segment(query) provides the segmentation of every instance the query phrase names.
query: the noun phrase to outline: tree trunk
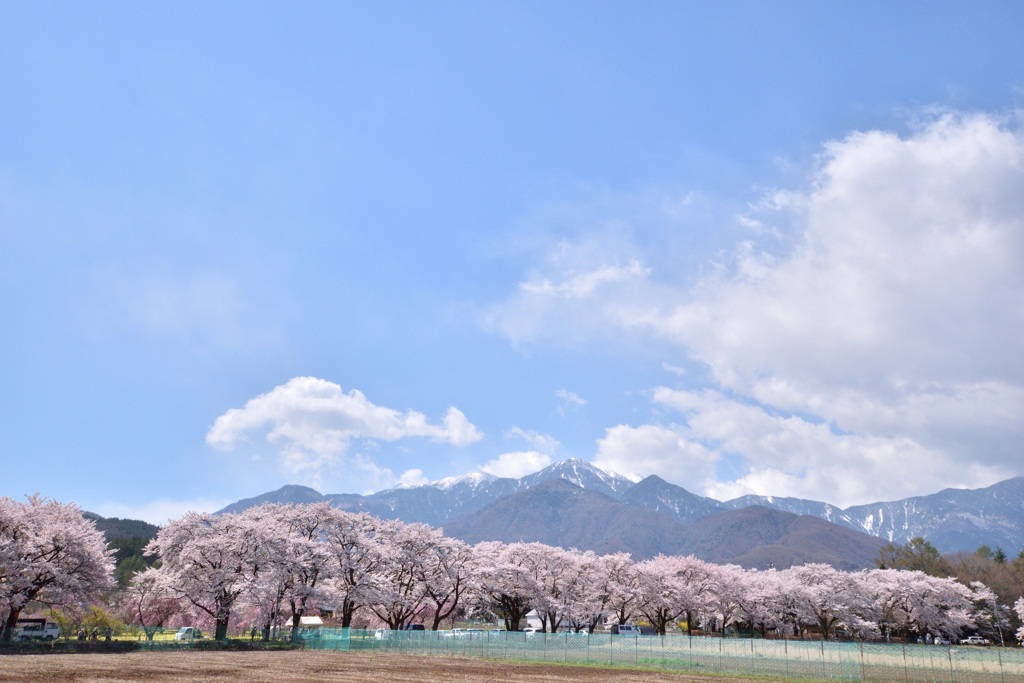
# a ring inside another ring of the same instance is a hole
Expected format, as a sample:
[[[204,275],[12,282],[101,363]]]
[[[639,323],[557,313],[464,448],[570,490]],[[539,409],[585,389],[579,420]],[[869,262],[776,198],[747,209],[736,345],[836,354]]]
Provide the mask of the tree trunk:
[[[9,614],[3,626],[2,633],[0,636],[0,642],[10,642],[13,636],[13,633],[20,615],[21,609],[13,609]]]
[[[303,608],[297,606],[294,601],[290,601],[290,605],[292,609],[292,617],[291,641],[293,644],[297,642],[298,637],[299,627],[304,610]]]
[[[547,618],[550,625],[549,633],[556,633],[559,627],[559,624],[561,620],[557,612],[549,612]]]
[[[343,600],[342,607],[342,628],[350,628],[356,606],[353,602],[346,598]]]
[[[219,642],[226,642],[228,630],[228,616],[216,621],[215,634],[215,640]]]
[[[523,602],[521,598],[508,596],[502,598],[501,603],[507,630],[510,631],[518,631],[520,623],[529,610],[529,605]]]
[[[435,610],[432,620],[431,631],[438,631],[442,618],[439,610]]]

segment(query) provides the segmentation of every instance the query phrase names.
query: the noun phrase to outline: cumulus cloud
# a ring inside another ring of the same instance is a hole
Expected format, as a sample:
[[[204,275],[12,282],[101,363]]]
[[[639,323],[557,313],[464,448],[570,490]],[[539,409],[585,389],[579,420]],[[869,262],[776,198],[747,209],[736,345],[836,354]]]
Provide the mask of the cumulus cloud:
[[[644,425],[633,427],[624,425],[607,428],[605,436],[598,441],[594,464],[602,469],[639,476],[656,475],[697,492],[704,492],[712,486],[715,480],[715,464],[718,457],[716,453],[688,437],[685,431],[676,426]]]
[[[769,207],[777,212],[776,220],[791,222],[797,239],[793,250],[781,256],[750,248],[739,258],[733,271],[702,283],[694,298],[652,317],[650,325],[682,343],[711,366],[722,385],[795,403],[806,402],[819,387],[850,386],[871,392],[895,393],[899,384],[974,383],[994,380],[1024,382],[1024,365],[1017,348],[1024,312],[1020,303],[1024,282],[1024,192],[1024,137],[983,116],[960,118],[949,116],[906,139],[884,132],[859,133],[828,145],[809,192],[778,194]],[[789,392],[773,390],[773,381],[784,376]]]
[[[421,469],[415,468],[406,471],[401,474],[399,478],[399,484],[405,486],[420,486],[429,482],[429,480]]]
[[[656,269],[638,268],[630,279],[601,281],[587,301],[598,310],[586,330],[600,336],[608,326],[669,341],[703,374],[679,374],[680,388],[653,390],[656,424],[612,427],[598,443],[597,464],[644,474],[641,466],[678,483],[705,482],[704,492],[727,496],[749,492],[819,498],[844,505],[929,492],[945,486],[982,486],[1021,472],[1020,444],[1024,442],[1024,355],[1020,354],[1024,307],[1024,134],[1013,124],[988,115],[949,115],[934,119],[905,135],[880,131],[857,132],[825,145],[806,187],[770,193],[740,221],[755,228],[748,239],[693,284],[680,287]],[[571,272],[561,279],[551,274],[529,293],[546,299],[542,313],[558,320],[569,308],[550,308],[556,300],[570,301],[567,292],[586,291]],[[717,475],[700,462],[718,463]],[[637,263],[655,262],[640,252]]]
[[[551,464],[551,456],[537,451],[519,451],[505,453],[481,466],[479,470],[498,477],[519,478],[538,471]]]
[[[794,246],[785,254],[747,248],[732,271],[702,282],[692,299],[656,312],[648,321],[651,328],[679,343],[709,367],[717,385],[781,412],[810,415],[843,433],[790,417],[784,431],[810,450],[793,445],[773,453],[774,467],[764,460],[759,439],[734,446],[751,464],[750,485],[765,492],[757,477],[767,467],[787,473],[789,493],[825,493],[837,487],[847,501],[871,499],[872,490],[855,491],[842,469],[894,496],[939,484],[982,485],[1020,472],[1021,418],[1024,414],[1024,358],[1018,353],[1024,315],[1024,136],[988,116],[946,116],[906,138],[883,132],[858,133],[828,145],[808,192],[777,194],[768,208],[793,226]],[[690,424],[718,413],[718,398],[695,411]],[[804,452],[804,469],[781,455]],[[760,421],[740,422],[735,434]]]
[[[343,465],[354,467],[378,483],[395,483],[391,471],[380,467],[364,454],[348,454],[350,444],[356,440],[373,443],[417,437],[461,447],[478,441],[483,436],[457,408],[449,408],[441,424],[432,424],[424,414],[410,410],[404,412],[372,404],[358,389],[344,392],[338,384],[312,377],[298,377],[248,401],[243,408],[235,408],[218,417],[206,435],[206,443],[220,450],[232,450],[242,443],[266,443],[276,450],[288,472],[315,477],[326,469]]]

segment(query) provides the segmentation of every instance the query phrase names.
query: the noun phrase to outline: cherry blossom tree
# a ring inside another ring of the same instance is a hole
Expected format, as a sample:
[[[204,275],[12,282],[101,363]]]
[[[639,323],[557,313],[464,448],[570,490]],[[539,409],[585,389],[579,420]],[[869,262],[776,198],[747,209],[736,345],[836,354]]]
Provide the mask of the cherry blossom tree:
[[[760,628],[763,636],[765,627],[773,623],[773,613],[770,608],[770,597],[775,594],[778,584],[773,578],[773,573],[753,570],[748,571],[736,565],[721,565],[714,568],[714,591],[709,593],[706,609],[714,612],[713,618],[721,623],[723,628],[732,625],[741,628]]]
[[[972,618],[975,626],[981,633],[991,636],[998,645],[1005,645],[1003,632],[1011,629],[1010,611],[1007,606],[1000,604],[994,591],[980,581],[972,581],[969,586],[972,592],[972,600],[974,607]]]
[[[327,502],[310,504],[265,504],[251,508],[242,513],[254,523],[262,525],[267,538],[260,558],[261,564],[249,596],[257,610],[257,618],[264,623],[264,637],[269,637],[271,623],[280,612],[284,603],[290,608],[293,640],[297,636],[299,623],[314,602],[325,594],[323,586],[330,570],[331,556],[323,539],[324,530],[336,516],[337,510]]]
[[[714,574],[712,566],[692,556],[683,557],[661,555],[638,564],[642,597],[638,607],[640,612],[654,627],[659,635],[665,635],[667,626],[685,615],[689,629],[694,615],[701,613],[707,605],[707,599],[713,585]]]
[[[821,634],[822,639],[829,639],[835,628],[841,625],[852,627],[860,622],[858,615],[863,614],[868,600],[858,575],[838,570],[829,565],[813,563],[789,568],[782,573],[790,576],[789,592],[796,616],[802,625],[814,625]]]
[[[576,599],[580,578],[581,563],[577,562],[578,552],[537,543],[530,544],[528,552],[524,552],[524,566],[530,574],[537,588],[534,607],[541,621],[542,630],[555,633],[570,610],[569,603]]]
[[[275,553],[270,546],[278,540],[263,520],[256,520],[253,515],[222,514],[215,515],[190,512],[180,519],[170,522],[147,547],[147,554],[159,556],[162,562],[159,572],[162,587],[182,597],[215,621],[215,639],[222,641],[226,639],[232,610],[241,596],[252,588],[261,573],[273,571],[276,567],[273,561]]]
[[[564,616],[563,621],[577,633],[586,629],[591,634],[604,615],[606,595],[606,578],[601,558],[591,551],[574,551],[570,553],[573,574],[564,585],[561,611]]]
[[[960,635],[965,628],[972,626],[972,590],[950,578],[943,579],[930,576],[920,571],[880,569],[870,571],[865,574],[870,601],[877,613],[879,627],[887,636],[891,633],[907,637],[911,635],[940,634],[954,639]]]
[[[381,521],[365,513],[355,513],[335,511],[324,529],[322,537],[330,557],[328,582],[325,587],[329,600],[335,602],[335,611],[342,615],[342,627],[350,627],[356,610],[365,605],[371,594],[373,573],[380,557],[372,538]]]
[[[489,612],[503,619],[507,631],[518,631],[522,620],[530,610],[537,599],[539,588],[532,572],[529,557],[543,545],[538,543],[514,543],[506,545],[498,542],[483,542],[474,547],[479,560],[478,571],[474,581],[474,593],[478,608]]]
[[[84,603],[113,586],[113,551],[107,550],[103,534],[96,529],[94,522],[85,518],[77,506],[48,499],[38,495],[29,496],[24,504],[5,497],[0,499],[0,615],[3,619],[0,640],[9,641],[23,608],[31,601],[52,605]]]
[[[634,615],[642,599],[641,577],[636,565],[628,553],[617,553],[600,557],[600,582],[599,593],[602,604],[602,609],[613,622],[619,624],[627,623]]]
[[[121,594],[119,616],[127,623],[134,623],[142,627],[147,639],[152,640],[158,628],[163,627],[167,621],[181,611],[180,598],[168,592],[162,585],[160,573],[151,567],[136,574]]]
[[[370,574],[372,578],[367,603],[374,614],[393,629],[401,629],[420,609],[426,598],[425,567],[441,535],[440,531],[423,524],[404,524],[394,519],[381,523],[373,537],[374,548],[377,558]]]
[[[436,631],[443,620],[451,618],[464,603],[465,596],[469,589],[472,577],[476,571],[476,558],[472,548],[462,540],[439,536],[422,564],[425,602],[431,608],[431,629]]]

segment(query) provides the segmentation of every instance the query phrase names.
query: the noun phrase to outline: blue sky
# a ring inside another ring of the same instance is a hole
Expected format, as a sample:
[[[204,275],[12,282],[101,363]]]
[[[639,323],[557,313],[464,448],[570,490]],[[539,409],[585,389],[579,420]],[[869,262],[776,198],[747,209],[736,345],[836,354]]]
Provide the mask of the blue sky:
[[[699,3],[0,3],[0,422],[3,496],[40,493],[104,514],[157,521],[300,482],[326,492],[364,492],[482,470],[515,477],[571,456],[634,475],[657,474],[694,492],[724,499],[747,493],[800,496],[847,505],[991,483],[1024,473],[1024,126],[1024,8],[1017,2]]]

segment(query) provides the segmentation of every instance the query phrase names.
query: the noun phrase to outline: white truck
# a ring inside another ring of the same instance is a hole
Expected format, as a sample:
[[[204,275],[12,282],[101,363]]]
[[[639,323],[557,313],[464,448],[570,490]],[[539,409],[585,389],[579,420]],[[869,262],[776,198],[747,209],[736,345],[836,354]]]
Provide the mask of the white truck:
[[[202,639],[203,635],[200,629],[190,626],[188,627],[182,627],[175,633],[174,640],[177,641],[190,641]]]
[[[60,636],[60,627],[55,623],[49,622],[45,619],[35,619],[25,618],[17,621],[12,634],[12,640],[25,642],[34,640],[51,641],[58,639]]]

